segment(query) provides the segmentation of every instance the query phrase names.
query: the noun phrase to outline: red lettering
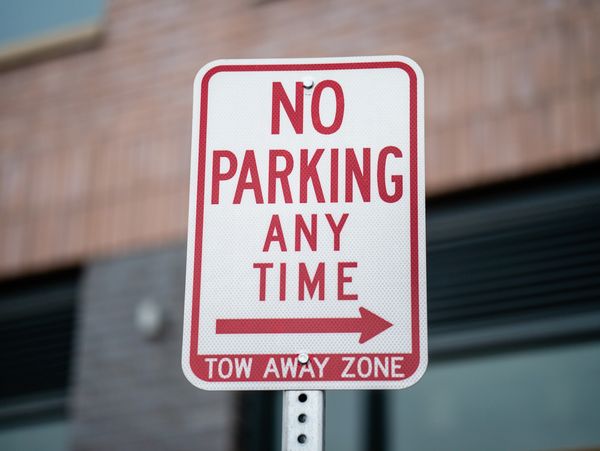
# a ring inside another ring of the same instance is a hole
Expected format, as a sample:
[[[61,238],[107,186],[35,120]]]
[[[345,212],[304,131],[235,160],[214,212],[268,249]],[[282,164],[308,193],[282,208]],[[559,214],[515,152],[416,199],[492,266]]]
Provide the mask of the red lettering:
[[[219,186],[221,181],[231,179],[237,170],[237,160],[234,153],[228,150],[215,150],[213,154],[212,181],[211,204],[219,204]],[[221,164],[220,160],[223,158],[229,160],[229,169],[225,172],[221,172]]]
[[[363,160],[362,171],[359,165],[353,148],[346,148],[346,175],[345,179],[346,189],[346,193],[345,198],[346,202],[353,202],[353,178],[355,179],[364,202],[370,202],[371,179],[370,162],[370,148],[365,147],[363,150]]]
[[[313,298],[318,285],[319,291],[318,300],[324,300],[325,284],[325,265],[323,261],[319,263],[313,279],[311,280],[305,263],[299,262],[299,274],[298,299],[302,302],[305,298],[304,288],[307,287],[309,295],[311,299]]]
[[[283,105],[285,111],[297,135],[303,133],[303,86],[302,82],[296,82],[295,105],[295,109],[292,105],[290,100],[285,91],[281,82],[273,82],[272,97],[272,121],[271,134],[280,134],[280,127],[281,105]]]
[[[340,251],[340,238],[341,232],[349,215],[348,213],[344,213],[340,219],[340,222],[336,224],[331,214],[326,214],[326,218],[334,235],[334,251]]]
[[[357,262],[338,262],[338,300],[358,300],[358,294],[348,294],[344,292],[344,284],[352,282],[352,277],[345,275],[345,268],[355,268],[358,266]]]
[[[284,201],[286,203],[292,203],[292,197],[288,178],[293,168],[293,158],[290,152],[282,149],[278,150],[272,149],[269,154],[269,166],[268,189],[268,203],[272,204],[276,202],[276,183],[278,178],[280,180]],[[284,168],[280,170],[277,169],[277,161],[278,157],[282,157],[285,162]]]
[[[308,149],[301,149],[300,168],[300,172],[299,176],[300,182],[300,203],[306,203],[308,195],[308,185],[309,179],[312,183],[314,192],[319,203],[324,203],[325,201],[322,188],[317,170],[317,165],[325,149],[317,149],[309,162],[308,159]]]
[[[286,263],[280,263],[280,286],[279,295],[280,301],[285,301],[286,299],[286,273],[287,275],[286,267]]]
[[[345,105],[343,92],[341,86],[336,82],[332,80],[324,80],[316,85],[313,94],[311,109],[311,114],[313,126],[316,131],[322,134],[332,134],[340,128],[343,118]],[[336,107],[334,119],[330,126],[324,126],[321,120],[320,113],[320,104],[322,92],[325,88],[329,88],[333,90],[336,98]]]
[[[266,270],[273,267],[273,263],[254,263],[252,268],[259,269],[259,301],[265,301],[266,295]]]
[[[257,204],[263,204],[263,198],[256,162],[254,155],[254,151],[248,149],[245,153],[241,168],[233,203],[238,205],[241,201],[244,190],[250,190],[254,192],[255,200]]]
[[[337,148],[332,148],[331,151],[330,181],[330,202],[334,203],[338,203],[338,180],[339,174],[338,157],[339,153]]]
[[[287,249],[285,240],[279,216],[280,215],[274,214],[271,219],[263,248],[263,252],[268,252],[270,248],[271,243],[275,241],[279,243],[281,251],[285,252]]]
[[[228,150],[213,150],[213,158],[211,190],[211,203],[216,204],[220,202],[220,189],[223,182],[237,178],[232,204],[240,204],[246,191],[253,193],[255,202],[260,205],[266,201],[270,204],[283,203],[287,204],[298,203],[305,204],[311,201],[336,203],[343,201],[349,203],[362,201],[368,203],[372,198],[372,190],[383,202],[390,203],[398,202],[403,197],[403,175],[393,170],[403,156],[402,152],[397,146],[386,146],[377,152],[377,161],[370,147],[362,147],[362,158],[359,150],[349,147],[345,149],[343,168],[340,168],[340,153],[338,148],[318,148],[311,150],[303,148],[295,152],[284,149],[268,149],[268,166],[264,168],[266,180],[264,186],[261,181],[254,150],[250,149],[245,151],[243,158],[239,163],[234,153]],[[322,162],[323,156],[326,150],[330,151],[329,162]],[[329,187],[323,185],[321,174],[329,180]],[[372,187],[372,176],[376,177],[377,188]]]
[[[308,227],[301,214],[297,214],[295,217],[295,251],[301,251],[301,235],[303,235],[311,250],[316,252],[317,248],[317,214],[311,214],[311,226],[309,232]]]
[[[402,158],[402,152],[397,147],[391,146],[387,146],[381,150],[378,157],[377,170],[378,189],[380,197],[384,202],[391,203],[397,202],[402,196],[403,192],[402,179],[402,175],[392,175],[391,180],[394,185],[394,190],[392,194],[388,194],[386,187],[386,180],[385,173],[387,157],[391,155],[397,158]]]

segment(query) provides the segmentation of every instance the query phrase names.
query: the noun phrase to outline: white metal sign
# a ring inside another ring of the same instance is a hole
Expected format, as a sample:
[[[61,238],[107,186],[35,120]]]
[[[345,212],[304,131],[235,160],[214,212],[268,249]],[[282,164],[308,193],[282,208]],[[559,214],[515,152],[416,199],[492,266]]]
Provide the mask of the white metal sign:
[[[214,61],[201,69],[195,79],[185,312],[182,363],[185,376],[199,388],[219,390],[368,389],[404,388],[419,380],[427,364],[423,102],[423,77],[420,68],[408,58],[394,56],[312,59]]]

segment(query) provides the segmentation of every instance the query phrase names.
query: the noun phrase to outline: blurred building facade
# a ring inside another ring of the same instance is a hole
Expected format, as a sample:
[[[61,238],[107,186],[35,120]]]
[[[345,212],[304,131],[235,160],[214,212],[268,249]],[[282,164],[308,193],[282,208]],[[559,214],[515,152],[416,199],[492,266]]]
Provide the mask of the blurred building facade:
[[[172,1],[113,0],[100,4],[100,13],[37,38],[5,42],[0,49],[0,322],[5,327],[1,359],[9,363],[0,402],[0,444],[31,444],[38,440],[55,449],[160,449],[277,450],[277,397],[273,394],[206,393],[194,389],[183,377],[179,364],[184,283],[193,75],[212,59],[402,54],[419,62],[425,74],[427,195],[429,200],[429,274],[433,365],[421,384],[403,394],[330,393],[328,449],[346,451],[420,449],[549,449],[600,446],[597,381],[600,377],[600,256],[598,228],[600,224],[600,2],[588,1],[317,1],[282,0]],[[159,317],[157,331],[146,333],[143,324],[144,308]],[[32,8],[51,7],[31,1]]]

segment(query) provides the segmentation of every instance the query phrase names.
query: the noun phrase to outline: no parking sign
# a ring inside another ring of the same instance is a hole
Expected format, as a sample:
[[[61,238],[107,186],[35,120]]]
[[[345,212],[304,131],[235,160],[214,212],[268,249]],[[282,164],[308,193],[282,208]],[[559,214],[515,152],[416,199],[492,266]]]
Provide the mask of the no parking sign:
[[[202,68],[195,79],[185,315],[182,364],[186,377],[197,387],[214,390],[375,389],[408,387],[421,377],[427,363],[424,179],[423,76],[415,62],[401,57],[215,61]]]

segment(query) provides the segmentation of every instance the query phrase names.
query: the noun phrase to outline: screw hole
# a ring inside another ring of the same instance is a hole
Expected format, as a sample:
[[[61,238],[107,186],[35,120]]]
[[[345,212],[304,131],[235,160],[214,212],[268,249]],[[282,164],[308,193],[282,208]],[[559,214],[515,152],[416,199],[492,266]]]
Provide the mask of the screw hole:
[[[306,90],[313,88],[314,84],[314,80],[312,78],[306,77],[303,80],[303,85]]]
[[[300,414],[298,417],[298,421],[301,423],[305,423],[307,419],[307,418],[306,414]]]
[[[307,398],[308,398],[306,394],[304,393],[303,393],[298,396],[298,400],[303,403],[306,402]]]
[[[299,435],[297,439],[299,443],[303,443],[302,444],[306,442],[307,440],[307,439],[306,435],[302,434],[300,435]]]

